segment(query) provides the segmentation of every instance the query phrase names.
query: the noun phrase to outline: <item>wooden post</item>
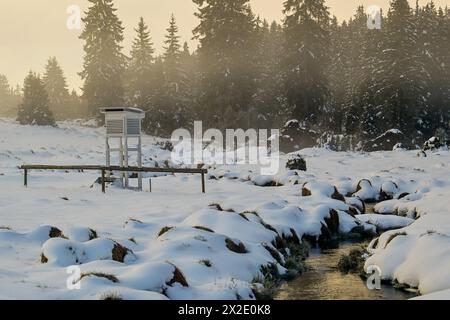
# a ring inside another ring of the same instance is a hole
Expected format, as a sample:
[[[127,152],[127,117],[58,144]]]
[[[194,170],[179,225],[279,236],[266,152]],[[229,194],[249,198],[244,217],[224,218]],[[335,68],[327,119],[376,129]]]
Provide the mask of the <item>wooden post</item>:
[[[139,136],[138,141],[138,158],[137,160],[139,169],[140,168],[142,168],[142,145],[141,136]],[[142,178],[143,176],[142,172],[138,172],[138,187],[139,191],[143,191],[143,187]]]
[[[105,170],[102,170],[101,172],[102,178],[102,182],[101,180],[102,186],[102,192],[105,193],[106,193],[106,187]]]
[[[119,164],[120,162],[120,168],[123,168],[124,166],[124,155],[123,140],[121,136],[120,141],[120,155],[119,160],[120,158]],[[121,171],[120,174],[122,178],[122,186],[124,190],[126,188],[125,181],[125,176],[126,172],[125,171]]]
[[[206,193],[205,186],[205,175],[203,171],[202,173],[202,193]]]
[[[150,177],[149,182],[149,190],[151,194],[152,191],[152,180]]]
[[[111,150],[109,142],[109,138],[107,136],[105,141],[106,145],[106,165],[108,168],[111,164]],[[111,173],[109,170],[106,174],[108,178],[111,177]]]
[[[26,169],[24,169],[24,186],[27,187],[28,185],[28,170]]]
[[[129,162],[128,143],[128,137],[125,133],[124,142],[124,164],[125,168],[129,168]],[[125,189],[129,189],[129,172],[125,172]],[[126,120],[125,122],[125,127],[126,125]],[[126,130],[123,132],[127,132]]]

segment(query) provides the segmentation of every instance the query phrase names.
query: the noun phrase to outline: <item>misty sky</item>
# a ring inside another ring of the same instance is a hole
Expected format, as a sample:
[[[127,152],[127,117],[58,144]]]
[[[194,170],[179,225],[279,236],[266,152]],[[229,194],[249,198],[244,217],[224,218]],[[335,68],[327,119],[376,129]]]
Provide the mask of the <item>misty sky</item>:
[[[70,87],[78,90],[81,85],[81,80],[77,74],[81,70],[83,53],[82,48],[83,43],[78,38],[80,32],[76,30],[67,30],[66,23],[68,16],[66,12],[69,5],[79,5],[84,11],[88,4],[88,0],[0,0],[0,74],[6,74],[11,85],[22,84],[24,78],[30,69],[42,73],[48,56],[56,56],[63,68]],[[115,0],[119,15],[124,24],[126,40],[124,46],[127,54],[134,34],[133,29],[142,15],[150,27],[153,40],[157,51],[161,51],[163,38],[171,12],[175,14],[180,30],[180,35],[183,41],[189,41],[192,49],[196,44],[191,41],[192,30],[198,22],[193,15],[197,7],[189,0]],[[340,19],[347,19],[354,14],[355,9],[359,4],[370,5],[378,5],[387,8],[389,0],[328,0],[327,3],[332,13]],[[251,0],[253,10],[263,18],[270,20],[282,20],[282,15],[281,11],[284,0]],[[450,0],[434,0],[436,4],[444,6],[450,4]],[[411,4],[415,4],[415,0],[410,0]],[[421,0],[420,3],[426,3],[426,0]]]

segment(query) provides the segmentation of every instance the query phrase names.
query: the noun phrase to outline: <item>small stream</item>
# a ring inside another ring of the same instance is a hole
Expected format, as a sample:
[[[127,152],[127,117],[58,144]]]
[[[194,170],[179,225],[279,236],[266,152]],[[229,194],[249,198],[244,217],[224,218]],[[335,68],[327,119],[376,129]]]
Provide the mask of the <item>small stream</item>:
[[[403,300],[415,297],[415,294],[396,289],[389,285],[382,285],[382,290],[368,290],[365,280],[354,274],[343,274],[337,268],[338,263],[341,256],[348,253],[353,249],[360,247],[362,243],[354,242],[345,242],[340,244],[333,248],[325,249],[315,248],[311,249],[310,256],[305,260],[307,270],[300,276],[291,282],[284,283],[275,297],[275,300]]]

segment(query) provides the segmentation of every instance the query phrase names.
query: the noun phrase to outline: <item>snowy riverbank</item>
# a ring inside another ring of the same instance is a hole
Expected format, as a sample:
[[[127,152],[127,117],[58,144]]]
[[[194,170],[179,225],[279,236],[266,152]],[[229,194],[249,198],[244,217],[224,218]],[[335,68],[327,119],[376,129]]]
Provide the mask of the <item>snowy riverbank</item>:
[[[382,152],[369,154],[337,153],[319,149],[302,150],[308,165],[308,172],[281,170],[276,177],[259,176],[257,168],[249,166],[224,166],[210,169],[206,196],[199,192],[199,177],[188,175],[165,176],[153,179],[151,192],[138,193],[111,187],[105,195],[93,184],[99,173],[31,172],[28,189],[23,188],[21,172],[16,167],[24,163],[67,164],[102,164],[104,160],[104,130],[64,123],[55,128],[22,127],[10,120],[0,120],[0,294],[0,298],[45,299],[100,299],[110,297],[130,299],[255,299],[254,292],[269,274],[287,272],[290,255],[289,242],[295,243],[303,238],[323,240],[334,233],[377,232],[395,227],[402,229],[385,233],[370,245],[372,255],[366,263],[379,265],[383,277],[419,289],[423,295],[441,291],[439,297],[447,297],[450,284],[450,212],[446,204],[450,194],[450,153],[446,151],[432,152],[426,159],[408,151]],[[143,142],[145,165],[164,164],[171,154],[156,146],[154,137],[145,137]],[[375,206],[375,213],[393,214],[397,216],[357,215],[364,209],[360,199],[378,200],[381,189],[385,198],[402,199],[385,201]],[[66,283],[68,276],[66,266],[79,265],[83,274],[79,290],[67,290]],[[280,187],[266,187],[272,181]],[[288,157],[282,157],[282,168]]]

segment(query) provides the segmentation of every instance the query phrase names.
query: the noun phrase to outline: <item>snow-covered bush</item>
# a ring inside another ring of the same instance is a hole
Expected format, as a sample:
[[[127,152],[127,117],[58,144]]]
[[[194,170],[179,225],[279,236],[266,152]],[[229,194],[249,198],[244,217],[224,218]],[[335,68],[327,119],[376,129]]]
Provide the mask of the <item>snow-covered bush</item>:
[[[428,140],[424,143],[423,149],[424,151],[431,150],[435,150],[444,147],[445,145],[441,140],[439,137],[434,136]]]
[[[402,143],[398,143],[393,147],[393,151],[399,151],[408,149],[404,146],[404,144]]]
[[[287,163],[286,164],[286,168],[290,170],[294,170],[307,171],[306,162],[304,158],[299,154],[295,154],[295,155],[288,159]]]
[[[315,131],[304,127],[298,120],[289,120],[284,126],[281,131],[280,142],[280,150],[285,153],[294,152],[301,149],[306,148],[314,147],[318,145],[319,134]]]
[[[403,143],[405,140],[405,136],[400,130],[396,129],[392,129],[387,131],[383,134],[372,140],[366,142],[363,147],[363,151],[369,152],[380,151],[392,151],[395,146],[400,143],[404,145]]]

